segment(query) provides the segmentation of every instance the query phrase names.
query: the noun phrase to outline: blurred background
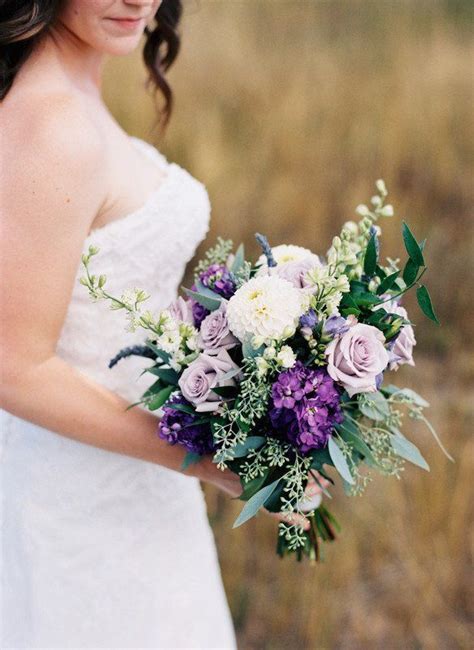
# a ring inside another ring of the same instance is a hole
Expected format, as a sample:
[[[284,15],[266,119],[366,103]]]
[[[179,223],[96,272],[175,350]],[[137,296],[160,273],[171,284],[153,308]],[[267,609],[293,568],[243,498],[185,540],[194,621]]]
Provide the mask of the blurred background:
[[[417,367],[399,371],[396,383],[413,387],[431,402],[430,417],[456,462],[447,461],[424,427],[414,425],[411,433],[431,466],[431,474],[407,466],[403,480],[375,478],[362,498],[335,493],[331,509],[343,525],[341,539],[326,547],[324,564],[313,566],[274,556],[276,523],[264,514],[235,531],[230,528],[241,504],[206,488],[210,517],[216,535],[223,576],[242,650],[349,648],[472,648],[472,548],[473,404],[473,356],[472,263],[474,258],[473,215],[473,6],[469,1],[377,0],[184,0],[182,52],[169,76],[176,98],[175,112],[164,138],[151,129],[155,117],[153,101],[144,88],[145,73],[138,50],[133,56],[111,61],[106,70],[105,97],[114,115],[127,131],[151,142],[171,160],[183,166],[206,185],[212,202],[212,229],[201,251],[220,235],[245,242],[251,255],[258,253],[252,236],[257,230],[267,234],[272,244],[295,242],[323,255],[345,220],[353,218],[355,205],[370,200],[376,178],[384,177],[397,215],[383,224],[383,253],[392,257],[403,255],[400,220],[405,217],[419,239],[427,237],[426,255],[431,270],[426,277],[442,326],[438,327],[425,319],[410,299],[406,305],[418,326]]]

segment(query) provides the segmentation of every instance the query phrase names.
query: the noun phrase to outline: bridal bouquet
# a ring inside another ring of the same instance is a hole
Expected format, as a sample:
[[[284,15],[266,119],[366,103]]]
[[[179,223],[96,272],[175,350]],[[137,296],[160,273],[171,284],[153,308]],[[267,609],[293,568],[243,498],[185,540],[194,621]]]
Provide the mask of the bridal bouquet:
[[[437,435],[422,412],[429,404],[412,390],[386,383],[387,375],[404,364],[413,365],[414,327],[401,303],[402,295],[415,286],[419,307],[428,318],[437,322],[428,291],[419,281],[426,270],[423,251],[425,242],[419,243],[404,222],[403,239],[408,257],[402,269],[398,260],[379,258],[380,218],[394,215],[383,181],[379,180],[370,207],[361,204],[356,210],[361,220],[346,223],[324,258],[307,249],[292,245],[269,246],[266,237],[256,235],[263,253],[253,264],[246,259],[242,245],[232,253],[232,242],[220,239],[195,269],[193,286],[157,316],[141,308],[148,295],[141,289],[127,290],[119,299],[105,291],[106,277],[91,275],[88,265],[98,249],[91,246],[82,260],[87,274],[81,279],[93,298],[110,300],[111,308],[126,310],[130,329],[143,328],[149,333],[145,345],[125,348],[109,363],[111,367],[123,358],[136,353],[154,360],[144,371],[157,377],[138,403],[162,414],[156,434],[170,444],[186,448],[185,467],[209,453],[219,468],[229,468],[241,477],[243,507],[233,527],[244,524],[262,508],[281,514],[276,552],[319,559],[321,541],[334,539],[339,526],[321,498],[331,498],[329,489],[338,478],[349,495],[361,494],[374,472],[399,478],[406,460],[428,471],[429,467],[416,446],[401,432],[406,416],[425,422],[440,445]]]

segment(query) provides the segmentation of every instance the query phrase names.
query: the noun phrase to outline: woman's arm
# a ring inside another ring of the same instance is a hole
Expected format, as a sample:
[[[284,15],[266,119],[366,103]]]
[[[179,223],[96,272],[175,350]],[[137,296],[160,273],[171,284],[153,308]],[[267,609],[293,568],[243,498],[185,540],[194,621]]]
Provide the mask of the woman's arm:
[[[177,446],[170,446],[156,436],[157,418],[140,407],[125,411],[126,401],[65,362],[54,353],[68,306],[84,240],[95,216],[106,198],[107,179],[104,172],[107,168],[101,136],[74,105],[67,99],[56,103],[54,113],[47,116],[40,110],[33,115],[29,140],[19,131],[10,130],[0,150],[0,203],[1,235],[0,240],[1,370],[0,406],[13,414],[60,434],[94,446],[159,464],[180,471],[184,451]],[[237,477],[230,472],[220,472],[208,458],[185,471],[215,484],[235,495],[241,493]]]

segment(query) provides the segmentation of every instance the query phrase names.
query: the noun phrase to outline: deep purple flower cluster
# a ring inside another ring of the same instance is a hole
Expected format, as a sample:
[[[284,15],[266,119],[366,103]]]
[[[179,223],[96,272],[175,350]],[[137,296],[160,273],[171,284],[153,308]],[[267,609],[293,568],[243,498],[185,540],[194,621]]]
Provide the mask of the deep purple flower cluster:
[[[202,305],[193,299],[191,307],[192,309],[192,314],[195,327],[200,328],[202,322],[211,312]],[[192,290],[196,290],[195,284],[191,288]]]
[[[236,286],[232,275],[225,265],[213,264],[208,267],[208,269],[199,275],[199,279],[202,284],[212,290],[226,299],[228,299],[236,292]]]
[[[232,275],[225,265],[216,264],[212,264],[204,271],[199,274],[199,280],[202,285],[210,289],[225,299],[229,299],[236,291],[236,286]],[[194,324],[198,329],[202,322],[210,312],[210,311],[193,299],[192,304],[192,311]],[[194,291],[198,291],[196,284],[190,288]]]
[[[297,361],[293,368],[279,374],[277,381],[272,386],[271,400],[272,404],[269,414],[272,425],[278,433],[288,439],[297,449],[303,453],[326,446],[334,426],[341,423],[344,418],[340,403],[340,393],[333,381],[323,368],[311,369],[304,366],[301,362]]]
[[[187,413],[170,407],[169,404],[180,404],[191,406],[182,395],[178,394],[171,398],[163,408],[163,416],[160,422],[158,432],[159,437],[171,444],[179,444],[183,446],[190,452],[197,453],[201,455],[214,451],[214,446],[212,434],[209,422],[197,424],[197,421],[203,417],[198,414]]]

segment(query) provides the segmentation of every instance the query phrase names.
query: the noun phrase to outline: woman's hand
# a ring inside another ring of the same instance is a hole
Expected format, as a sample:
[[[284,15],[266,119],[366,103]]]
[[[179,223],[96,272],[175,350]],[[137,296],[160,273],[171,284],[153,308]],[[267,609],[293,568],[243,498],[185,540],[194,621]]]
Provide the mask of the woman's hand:
[[[223,471],[217,468],[216,464],[212,462],[212,454],[208,454],[201,459],[197,465],[194,474],[201,480],[216,486],[234,498],[239,497],[243,491],[239,476],[234,472],[227,468]],[[304,493],[308,500],[307,504],[301,503],[302,509],[312,510],[318,505],[314,505],[316,497],[322,494],[322,488],[327,488],[330,483],[317,472],[309,472],[308,481]],[[295,512],[290,513],[284,512],[271,512],[263,507],[264,512],[280,521],[284,521],[288,523],[301,525],[304,530],[308,530],[310,526],[308,518]],[[314,478],[314,473],[318,477],[319,485]]]

